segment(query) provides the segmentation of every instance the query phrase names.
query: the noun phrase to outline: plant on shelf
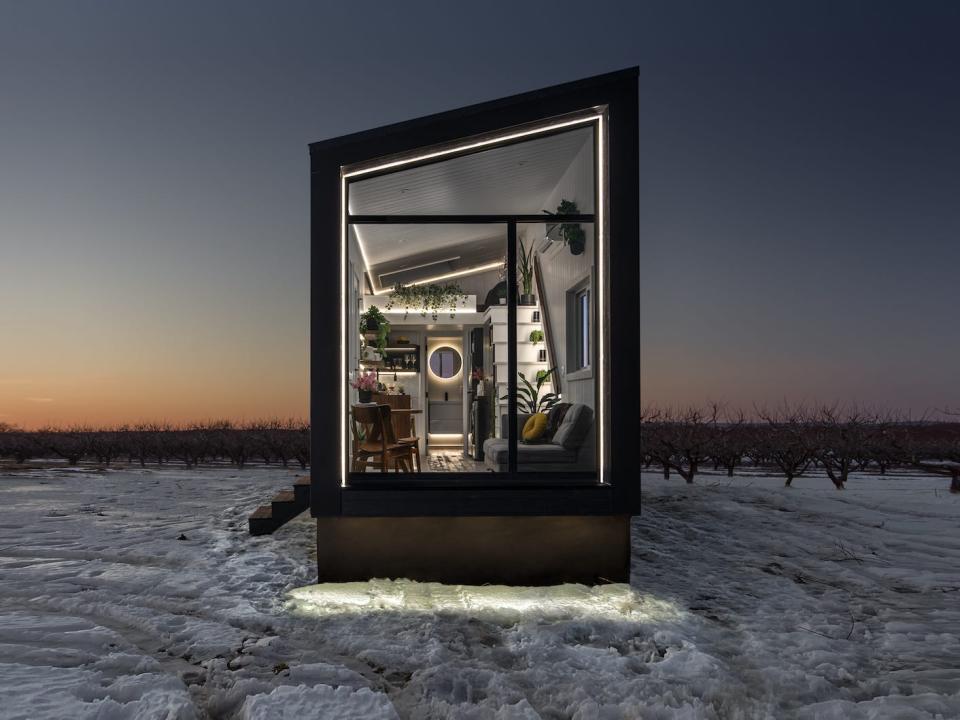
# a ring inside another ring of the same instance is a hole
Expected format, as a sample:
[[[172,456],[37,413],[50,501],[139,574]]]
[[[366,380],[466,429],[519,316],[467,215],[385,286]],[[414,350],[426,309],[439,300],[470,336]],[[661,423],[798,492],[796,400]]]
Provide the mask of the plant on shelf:
[[[381,357],[384,355],[387,344],[387,340],[390,330],[390,324],[381,311],[375,306],[371,306],[361,315],[359,326],[360,333],[364,335],[364,339],[365,345],[370,345],[369,340],[373,340],[372,346],[376,348]]]
[[[584,252],[586,241],[585,232],[579,223],[561,223],[558,226],[561,239],[566,244],[572,255],[579,255]],[[579,214],[579,209],[576,202],[563,199],[557,209],[555,215],[574,215]],[[549,215],[555,214],[548,211],[543,211]],[[553,226],[548,232],[553,231]]]
[[[526,414],[532,414],[549,410],[558,402],[558,397],[553,393],[548,393],[540,397],[542,387],[554,372],[556,367],[546,370],[537,371],[535,386],[528,380],[523,373],[518,371],[518,375],[522,383],[517,389],[517,411]],[[507,400],[509,396],[505,395],[500,400]]]
[[[407,285],[397,284],[389,296],[386,306],[387,310],[402,306],[405,312],[404,319],[412,309],[419,311],[422,318],[429,313],[435,322],[438,318],[439,313],[443,310],[449,310],[451,318],[455,315],[457,306],[467,300],[467,296],[459,285],[452,283],[443,285],[430,283],[421,285]]]
[[[522,240],[519,243],[518,265],[519,277],[522,291],[520,301],[520,305],[535,305],[536,299],[533,293],[534,271],[534,265],[533,261],[534,251],[532,244],[528,253]]]
[[[530,332],[529,341],[534,344],[537,344],[544,341],[544,335],[543,330],[537,329]]]
[[[373,392],[379,389],[379,385],[376,373],[372,371],[366,371],[350,381],[350,386],[358,391],[359,395],[359,401],[363,403],[371,401]]]

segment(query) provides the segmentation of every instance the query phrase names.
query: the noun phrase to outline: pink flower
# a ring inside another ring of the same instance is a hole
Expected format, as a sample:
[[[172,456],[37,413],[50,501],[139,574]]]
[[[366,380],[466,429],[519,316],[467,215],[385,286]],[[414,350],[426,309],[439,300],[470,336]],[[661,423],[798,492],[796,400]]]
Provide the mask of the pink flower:
[[[372,371],[367,371],[350,381],[350,386],[355,389],[365,391],[372,391],[376,390],[378,385],[376,373]]]

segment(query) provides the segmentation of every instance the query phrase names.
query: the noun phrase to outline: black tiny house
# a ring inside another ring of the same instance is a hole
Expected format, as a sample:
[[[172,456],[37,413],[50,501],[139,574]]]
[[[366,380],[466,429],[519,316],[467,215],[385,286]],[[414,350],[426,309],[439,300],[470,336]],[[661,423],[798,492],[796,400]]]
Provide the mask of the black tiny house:
[[[629,579],[629,517],[640,512],[639,469],[634,452],[639,438],[639,297],[637,68],[620,71],[311,144],[311,396],[312,452],[311,511],[318,523],[318,572],[320,582],[395,577],[463,583],[537,584]]]

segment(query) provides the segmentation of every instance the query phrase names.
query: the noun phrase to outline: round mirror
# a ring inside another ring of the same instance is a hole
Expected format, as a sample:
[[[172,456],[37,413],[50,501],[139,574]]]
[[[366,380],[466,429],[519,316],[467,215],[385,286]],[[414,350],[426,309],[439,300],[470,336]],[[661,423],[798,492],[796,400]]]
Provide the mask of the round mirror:
[[[462,359],[460,353],[452,347],[448,346],[442,346],[435,349],[431,354],[429,360],[429,366],[434,375],[441,378],[449,378],[453,377],[460,372],[462,365]]]

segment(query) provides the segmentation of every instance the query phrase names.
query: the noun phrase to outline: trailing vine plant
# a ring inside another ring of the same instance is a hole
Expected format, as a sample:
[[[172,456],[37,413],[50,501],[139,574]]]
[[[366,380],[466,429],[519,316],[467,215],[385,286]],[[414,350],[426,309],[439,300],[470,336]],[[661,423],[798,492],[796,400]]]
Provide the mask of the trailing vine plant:
[[[451,318],[454,317],[458,304],[467,301],[467,296],[458,284],[452,283],[443,285],[431,283],[427,284],[406,286],[398,283],[388,297],[385,309],[390,310],[396,307],[404,307],[405,319],[411,310],[418,311],[423,318],[429,313],[435,322],[438,318],[439,313],[444,310],[449,310]]]

